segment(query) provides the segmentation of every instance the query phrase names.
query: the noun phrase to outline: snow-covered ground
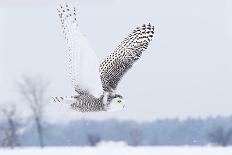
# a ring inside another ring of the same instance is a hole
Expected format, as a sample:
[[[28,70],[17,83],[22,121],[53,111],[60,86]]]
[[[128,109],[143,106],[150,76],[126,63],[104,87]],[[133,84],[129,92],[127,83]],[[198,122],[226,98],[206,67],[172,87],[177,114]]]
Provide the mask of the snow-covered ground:
[[[113,145],[109,144],[111,145],[100,145],[96,147],[48,147],[43,149],[37,148],[20,148],[22,149],[17,148],[12,150],[8,149],[0,149],[0,155],[106,155],[140,155],[231,155],[232,153],[232,147],[228,147],[224,148],[220,147],[170,147],[133,147],[122,145]]]

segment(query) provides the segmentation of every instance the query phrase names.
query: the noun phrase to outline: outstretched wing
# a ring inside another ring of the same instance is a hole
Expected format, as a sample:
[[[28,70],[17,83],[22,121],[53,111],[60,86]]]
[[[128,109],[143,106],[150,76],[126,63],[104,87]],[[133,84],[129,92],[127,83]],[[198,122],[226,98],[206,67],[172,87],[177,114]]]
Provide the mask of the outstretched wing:
[[[154,32],[154,27],[149,24],[145,25],[145,24],[140,27],[138,27],[126,38],[124,40],[117,48],[113,53],[112,53],[101,63],[100,68],[101,79],[104,91],[112,92],[112,91],[116,90],[116,88],[120,80],[123,76],[141,56],[143,51],[147,48],[150,41],[152,40]]]
[[[88,41],[87,40],[80,30],[79,25],[77,18],[76,8],[74,7],[69,7],[68,4],[63,4],[65,5],[61,5],[58,9],[58,12],[61,22],[67,46],[67,51],[69,75],[76,91],[79,92],[84,90],[89,92],[95,96],[95,97],[99,96],[102,92],[102,87],[100,79],[99,69],[98,68],[99,64],[96,57],[95,53],[89,45]]]

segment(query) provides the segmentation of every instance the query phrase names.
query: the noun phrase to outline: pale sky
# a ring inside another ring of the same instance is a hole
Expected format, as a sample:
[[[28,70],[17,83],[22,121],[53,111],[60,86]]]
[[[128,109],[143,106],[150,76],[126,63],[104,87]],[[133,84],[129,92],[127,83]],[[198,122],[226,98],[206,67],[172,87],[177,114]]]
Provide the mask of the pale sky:
[[[118,93],[123,95],[127,103],[127,108],[124,112],[92,114],[75,114],[66,107],[54,104],[48,104],[49,120],[65,120],[69,118],[80,118],[87,117],[99,119],[115,118],[120,119],[131,119],[141,121],[147,121],[166,117],[171,118],[201,117],[221,115],[225,116],[232,115],[232,42],[232,3],[228,0],[188,0],[163,0],[113,0],[109,1],[101,0],[97,2],[92,0],[87,1],[81,0],[75,3],[78,8],[81,28],[99,57],[101,61],[113,51],[122,40],[136,27],[149,22],[155,25],[155,37],[149,48],[143,54],[141,59],[134,66],[123,79],[119,86]],[[0,1],[0,66],[1,101],[12,100],[20,104],[15,85],[22,75],[39,75],[51,81],[51,86],[47,96],[72,95],[73,90],[67,74],[65,60],[65,46],[60,24],[56,11],[57,2],[49,1],[24,0],[20,1],[9,0],[11,1]]]

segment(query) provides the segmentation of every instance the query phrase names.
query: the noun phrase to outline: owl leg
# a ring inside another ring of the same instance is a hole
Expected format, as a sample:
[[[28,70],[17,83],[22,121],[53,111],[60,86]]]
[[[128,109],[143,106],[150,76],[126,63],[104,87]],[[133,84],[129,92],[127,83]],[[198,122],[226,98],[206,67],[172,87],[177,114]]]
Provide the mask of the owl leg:
[[[109,92],[104,91],[103,94],[103,104],[106,105],[108,104],[108,100]]]
[[[115,96],[116,93],[115,90],[112,89],[111,95],[114,96]]]

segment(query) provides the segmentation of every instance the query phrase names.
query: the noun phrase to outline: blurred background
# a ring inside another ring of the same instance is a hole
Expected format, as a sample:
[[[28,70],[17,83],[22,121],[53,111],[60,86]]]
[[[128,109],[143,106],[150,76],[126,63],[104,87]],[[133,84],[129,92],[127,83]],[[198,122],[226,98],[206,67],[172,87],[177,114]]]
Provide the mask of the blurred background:
[[[26,0],[2,0],[0,6],[0,146],[4,147],[27,146],[94,146],[103,141],[122,141],[132,146],[151,145],[185,145],[202,146],[211,144],[223,146],[232,145],[232,96],[232,52],[232,0],[191,0],[187,1],[183,0],[126,0],[81,0],[65,1],[77,6],[81,30],[86,36],[99,58],[100,62],[115,49],[126,36],[136,27],[149,22],[155,26],[155,37],[149,48],[144,52],[142,57],[126,75],[119,86],[118,92],[123,95],[127,103],[127,107],[125,111],[110,113],[93,113],[81,114],[71,110],[70,107],[49,102],[50,96],[58,96],[73,95],[74,91],[67,74],[65,43],[56,9],[57,5],[64,1]]]

